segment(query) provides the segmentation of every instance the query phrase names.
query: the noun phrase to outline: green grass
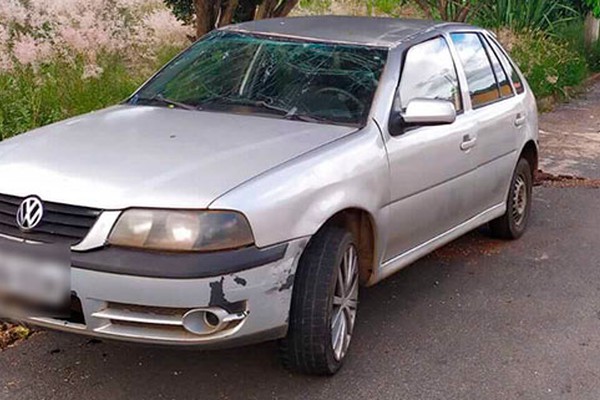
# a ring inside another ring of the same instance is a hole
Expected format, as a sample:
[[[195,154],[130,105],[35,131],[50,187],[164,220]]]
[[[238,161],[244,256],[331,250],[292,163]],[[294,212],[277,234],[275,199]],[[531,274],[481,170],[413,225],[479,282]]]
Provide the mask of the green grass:
[[[567,90],[581,84],[588,75],[589,69],[584,56],[576,51],[568,42],[561,38],[538,31],[536,32],[523,32],[519,34],[511,52],[514,59],[519,65],[538,98],[553,96],[563,97],[568,95]]]
[[[563,39],[569,46],[572,50],[577,52],[585,58],[591,72],[600,72],[600,41],[590,48],[587,48],[584,41],[584,25],[583,21],[573,21],[572,23],[563,27],[556,32],[556,36]]]
[[[516,31],[529,30],[541,30],[550,32],[555,30],[567,23],[575,19],[579,16],[577,11],[565,4],[564,0],[497,0],[493,1],[484,1],[477,14],[473,15],[471,22],[489,28],[509,28]]]
[[[134,67],[128,66],[127,62],[118,54],[98,54],[98,64],[103,71],[99,76],[92,78],[84,78],[84,59],[78,59],[73,62],[67,62],[56,60],[37,67],[19,67],[8,73],[0,73],[0,140],[51,123],[70,117],[106,107],[115,104],[129,96],[152,72],[169,59],[179,50],[175,48],[165,48],[160,51],[156,61],[139,63]]]

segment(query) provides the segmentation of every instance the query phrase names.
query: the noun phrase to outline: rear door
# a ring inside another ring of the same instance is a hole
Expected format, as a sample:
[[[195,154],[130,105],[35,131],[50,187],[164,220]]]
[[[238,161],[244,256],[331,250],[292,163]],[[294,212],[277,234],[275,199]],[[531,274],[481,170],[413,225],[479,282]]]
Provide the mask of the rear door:
[[[476,210],[479,214],[504,202],[516,162],[519,130],[525,120],[523,105],[512,84],[505,66],[500,61],[498,55],[484,34],[477,32],[461,32],[451,34],[452,42],[465,73],[472,108],[468,113],[476,125],[476,142],[472,150],[472,156],[477,168],[476,178],[473,193],[476,199]]]

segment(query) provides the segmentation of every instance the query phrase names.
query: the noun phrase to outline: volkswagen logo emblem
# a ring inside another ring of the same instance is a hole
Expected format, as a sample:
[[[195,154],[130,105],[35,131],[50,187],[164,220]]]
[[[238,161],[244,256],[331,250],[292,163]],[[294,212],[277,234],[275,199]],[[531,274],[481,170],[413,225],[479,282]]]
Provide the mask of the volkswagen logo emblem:
[[[43,205],[40,199],[36,197],[27,197],[21,204],[17,212],[16,220],[17,224],[22,231],[27,232],[32,230],[39,225],[43,217],[44,211]]]

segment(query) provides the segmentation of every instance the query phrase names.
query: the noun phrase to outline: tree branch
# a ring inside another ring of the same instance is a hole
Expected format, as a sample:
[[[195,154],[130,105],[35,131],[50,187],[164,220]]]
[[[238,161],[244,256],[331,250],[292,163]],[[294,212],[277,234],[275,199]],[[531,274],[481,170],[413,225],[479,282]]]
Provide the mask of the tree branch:
[[[439,3],[438,9],[440,16],[442,20],[447,21],[448,19],[448,0],[439,0],[438,5]]]
[[[466,22],[468,16],[470,11],[471,11],[471,5],[466,3],[457,15],[457,17],[455,19],[456,22],[460,22],[462,23]]]
[[[427,19],[433,19],[433,15],[430,8],[429,4],[424,0],[415,0],[416,3],[419,7],[424,13]]]

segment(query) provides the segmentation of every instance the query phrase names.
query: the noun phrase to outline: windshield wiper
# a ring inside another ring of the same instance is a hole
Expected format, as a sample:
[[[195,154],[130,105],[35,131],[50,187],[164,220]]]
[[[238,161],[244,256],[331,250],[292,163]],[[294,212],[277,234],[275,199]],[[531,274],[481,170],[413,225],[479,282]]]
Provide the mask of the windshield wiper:
[[[199,107],[184,103],[164,97],[164,96],[159,94],[149,98],[139,98],[138,101],[157,102],[182,109],[193,111],[199,110]]]
[[[314,123],[320,123],[331,124],[336,122],[327,118],[323,117],[313,116],[305,114],[288,113],[285,117],[285,118],[289,120],[305,122]]]
[[[244,106],[248,106],[277,112],[278,114],[287,115],[291,112],[285,108],[276,106],[263,100],[256,100],[240,98],[216,97],[202,102],[200,106],[213,103],[214,104],[222,103],[227,104]]]
[[[199,107],[209,104],[228,104],[233,105],[248,106],[277,112],[280,115],[285,119],[289,120],[314,123],[326,123],[330,124],[335,122],[327,118],[298,113],[298,107],[295,106],[290,109],[288,109],[274,105],[263,100],[256,100],[240,98],[219,97],[215,97],[202,102]]]

